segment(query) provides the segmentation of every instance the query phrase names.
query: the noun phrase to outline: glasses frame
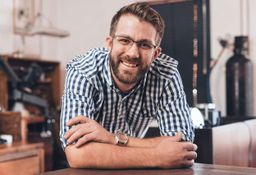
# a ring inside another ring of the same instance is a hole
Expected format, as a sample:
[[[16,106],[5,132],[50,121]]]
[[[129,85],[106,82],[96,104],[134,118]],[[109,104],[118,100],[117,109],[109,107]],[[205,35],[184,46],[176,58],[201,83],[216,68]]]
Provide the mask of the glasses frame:
[[[117,39],[118,43],[124,46],[129,46],[128,50],[129,49],[133,46],[134,42],[138,48],[141,49],[145,51],[149,51],[156,48],[157,47],[159,46],[153,44],[151,41],[147,40],[142,40],[136,41],[128,36],[120,35],[115,35],[114,34],[113,39]],[[122,38],[126,39],[130,41],[130,43],[126,45],[127,44],[124,44],[119,41],[118,42],[118,38]],[[141,45],[146,42],[147,42],[148,46],[149,44],[151,48],[147,49],[142,47]]]

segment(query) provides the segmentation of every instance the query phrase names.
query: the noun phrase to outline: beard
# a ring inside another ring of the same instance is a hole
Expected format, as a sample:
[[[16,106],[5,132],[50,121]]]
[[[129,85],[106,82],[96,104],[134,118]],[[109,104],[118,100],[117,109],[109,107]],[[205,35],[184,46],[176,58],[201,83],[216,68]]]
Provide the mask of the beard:
[[[143,65],[142,60],[141,58],[130,58],[126,56],[114,57],[110,52],[110,66],[114,75],[121,83],[129,85],[134,84],[140,81],[145,75],[148,71],[150,67],[150,65]],[[122,63],[123,65],[123,61],[133,64],[136,64],[136,70],[133,71],[128,69],[129,70],[120,68]]]

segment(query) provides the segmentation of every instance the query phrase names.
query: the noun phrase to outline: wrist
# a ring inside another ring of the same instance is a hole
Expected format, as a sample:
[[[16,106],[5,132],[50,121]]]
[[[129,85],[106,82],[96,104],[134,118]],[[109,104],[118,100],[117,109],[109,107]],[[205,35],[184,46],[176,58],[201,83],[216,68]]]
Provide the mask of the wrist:
[[[109,135],[109,140],[108,138],[109,142],[108,143],[113,145],[117,145],[116,144],[115,134],[111,133]]]
[[[129,139],[127,135],[119,131],[116,131],[114,135],[115,135],[115,144],[121,146],[127,146]]]

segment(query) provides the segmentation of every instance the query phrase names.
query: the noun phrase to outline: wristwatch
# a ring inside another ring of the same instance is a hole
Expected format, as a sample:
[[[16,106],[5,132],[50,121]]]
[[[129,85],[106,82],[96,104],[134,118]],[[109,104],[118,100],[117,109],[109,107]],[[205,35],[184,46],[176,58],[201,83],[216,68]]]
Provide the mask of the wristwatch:
[[[116,145],[122,146],[126,146],[128,142],[129,139],[128,136],[120,131],[116,131],[115,133],[115,137]]]

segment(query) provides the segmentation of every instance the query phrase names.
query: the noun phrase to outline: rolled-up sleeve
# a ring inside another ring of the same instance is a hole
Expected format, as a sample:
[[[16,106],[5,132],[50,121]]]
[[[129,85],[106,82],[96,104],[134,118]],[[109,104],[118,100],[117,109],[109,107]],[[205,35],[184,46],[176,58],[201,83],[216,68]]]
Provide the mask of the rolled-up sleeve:
[[[73,67],[70,65],[68,66],[67,67],[67,73],[65,81],[64,93],[62,97],[61,115],[60,118],[60,140],[63,148],[67,147],[67,143],[64,137],[65,133],[69,130],[69,128],[66,124],[70,119],[75,117],[79,115],[88,116],[86,117],[94,118],[94,109],[93,94],[95,93],[95,89],[82,74]]]
[[[182,132],[183,136],[183,140],[189,141],[193,141],[194,137],[194,131],[193,127],[190,113],[190,109],[187,103],[186,98],[181,79],[179,72],[176,70],[171,79],[164,88],[163,91],[158,109],[157,116],[157,118],[161,135],[169,136],[173,136],[178,132]]]

